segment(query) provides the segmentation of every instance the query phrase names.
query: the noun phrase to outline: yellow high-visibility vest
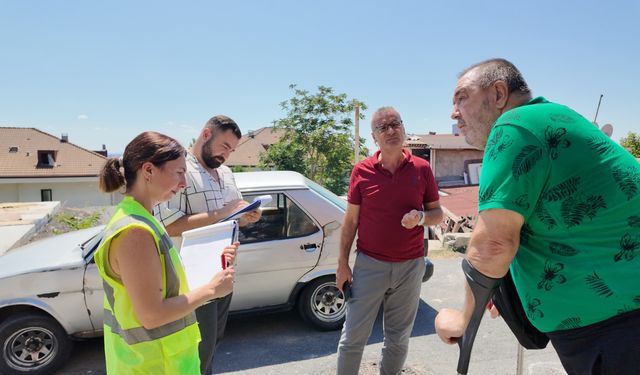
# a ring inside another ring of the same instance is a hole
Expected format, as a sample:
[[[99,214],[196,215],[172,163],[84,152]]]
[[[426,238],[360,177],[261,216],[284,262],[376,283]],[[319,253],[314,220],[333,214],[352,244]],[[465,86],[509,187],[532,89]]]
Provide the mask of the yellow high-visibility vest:
[[[184,271],[178,253],[166,231],[144,207],[131,197],[127,196],[116,208],[115,212],[106,226],[104,236],[95,254],[95,262],[103,280],[105,294],[104,303],[104,342],[107,374],[200,374],[200,363],[198,353],[198,346],[200,335],[194,312],[182,318],[153,329],[145,329],[136,317],[129,295],[120,280],[114,278],[109,266],[108,257],[111,240],[125,229],[140,228],[151,233],[155,241],[162,268],[162,286],[165,299],[189,292]]]

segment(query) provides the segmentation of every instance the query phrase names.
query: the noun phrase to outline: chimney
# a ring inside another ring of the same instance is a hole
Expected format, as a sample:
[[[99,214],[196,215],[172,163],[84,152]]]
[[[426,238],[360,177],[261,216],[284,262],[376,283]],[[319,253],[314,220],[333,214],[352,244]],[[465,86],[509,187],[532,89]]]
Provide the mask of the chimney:
[[[62,142],[60,143],[68,143],[68,133],[62,133],[60,141]]]
[[[103,156],[108,157],[108,152],[105,144],[102,144],[102,149],[100,150],[96,150],[92,151]]]

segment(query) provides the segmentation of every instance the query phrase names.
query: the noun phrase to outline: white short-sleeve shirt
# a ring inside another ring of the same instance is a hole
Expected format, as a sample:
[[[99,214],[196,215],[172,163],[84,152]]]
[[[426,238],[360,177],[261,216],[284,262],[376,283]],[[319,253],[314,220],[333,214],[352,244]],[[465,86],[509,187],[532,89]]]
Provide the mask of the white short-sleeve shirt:
[[[187,168],[186,175],[186,188],[176,195],[169,201],[160,203],[154,207],[154,216],[166,227],[183,216],[222,209],[229,202],[238,199],[242,199],[242,195],[237,188],[232,171],[227,166],[223,165],[219,166],[216,170],[218,177],[217,182],[213,177],[199,162],[195,156],[187,152],[186,163]]]

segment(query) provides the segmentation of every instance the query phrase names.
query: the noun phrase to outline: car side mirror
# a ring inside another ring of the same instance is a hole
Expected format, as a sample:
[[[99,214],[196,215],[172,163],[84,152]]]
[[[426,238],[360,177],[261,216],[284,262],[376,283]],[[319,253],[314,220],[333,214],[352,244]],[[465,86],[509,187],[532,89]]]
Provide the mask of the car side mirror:
[[[323,228],[324,236],[326,237],[330,236],[333,232],[341,227],[341,223],[338,223],[340,222],[334,220],[324,225]]]

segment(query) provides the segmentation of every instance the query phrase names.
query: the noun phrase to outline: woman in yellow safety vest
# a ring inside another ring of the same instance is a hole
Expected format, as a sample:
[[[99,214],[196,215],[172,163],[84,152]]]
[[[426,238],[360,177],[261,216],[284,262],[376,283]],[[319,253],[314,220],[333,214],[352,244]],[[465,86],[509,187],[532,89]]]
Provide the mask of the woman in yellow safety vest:
[[[143,132],[128,144],[121,159],[109,158],[100,175],[100,189],[110,193],[126,185],[125,196],[106,226],[104,236],[95,255],[96,264],[102,277],[105,291],[104,308],[104,337],[107,374],[200,374],[198,347],[200,337],[194,312],[195,308],[207,301],[228,295],[233,289],[233,268],[229,267],[218,274],[204,286],[189,291],[178,253],[164,228],[151,214],[152,208],[157,203],[168,200],[185,187],[185,150],[175,139],[156,132]],[[224,249],[228,263],[232,265],[238,242]]]

